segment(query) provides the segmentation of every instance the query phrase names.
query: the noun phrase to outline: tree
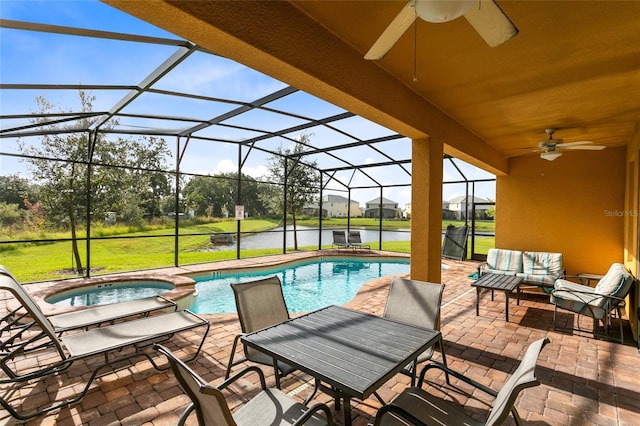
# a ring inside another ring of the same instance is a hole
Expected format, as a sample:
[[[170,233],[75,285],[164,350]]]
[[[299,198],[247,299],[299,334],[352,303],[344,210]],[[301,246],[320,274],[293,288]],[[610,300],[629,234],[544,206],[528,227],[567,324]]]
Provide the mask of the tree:
[[[18,223],[22,218],[22,210],[17,206],[19,205],[14,203],[10,204],[2,201],[0,201],[0,227],[4,227]],[[3,229],[3,233],[5,232]]]
[[[221,208],[221,204],[216,200],[215,189],[215,178],[208,176],[194,176],[187,182],[182,191],[188,209],[193,209],[195,216],[200,216],[211,217],[220,216]]]
[[[23,215],[28,209],[27,203],[31,200],[35,200],[34,189],[29,183],[27,179],[22,178],[17,175],[8,175],[4,176],[0,176],[0,226],[4,227],[18,224],[23,219]]]
[[[224,212],[234,215],[235,207],[238,203],[238,184],[237,173],[222,173],[211,176],[194,176],[185,186],[182,192],[186,200],[186,204],[197,216],[218,217],[224,216]],[[245,206],[245,212],[251,216],[255,216],[263,211],[261,207],[258,195],[258,183],[250,176],[241,173],[241,193],[243,199],[239,201]]]
[[[319,174],[316,169],[317,161],[302,163],[303,154],[305,145],[309,144],[311,135],[301,133],[293,149],[286,149],[278,148],[277,154],[270,159],[268,167],[269,171],[268,179],[280,184],[283,190],[278,192],[274,192],[270,201],[275,211],[282,211],[282,207],[275,206],[284,206],[284,213],[291,216],[292,220],[294,240],[294,249],[298,250],[297,235],[297,215],[305,205],[313,201],[317,196],[317,189],[319,185]],[[283,199],[286,194],[286,206]]]
[[[145,215],[144,208],[151,209],[147,214],[158,214],[161,192],[168,192],[168,179],[162,178],[160,170],[170,153],[164,140],[160,138],[142,138],[134,141],[121,138],[110,139],[105,136],[105,132],[78,131],[77,129],[89,129],[96,119],[87,114],[72,124],[61,125],[48,121],[47,115],[53,112],[54,106],[41,96],[35,100],[40,113],[31,122],[39,124],[43,132],[39,145],[29,145],[19,140],[19,147],[22,153],[28,156],[24,161],[28,163],[32,176],[39,185],[39,199],[49,226],[67,229],[71,232],[72,248],[77,273],[84,272],[78,246],[79,224],[89,215],[96,220],[103,220],[107,211],[128,213],[127,218],[134,223],[139,223],[140,218],[131,216]],[[79,90],[81,113],[91,113],[95,97]],[[107,131],[118,123],[112,121],[100,128]],[[138,204],[132,208],[132,200]],[[144,169],[148,167],[153,168],[150,172]]]
[[[16,204],[22,209],[26,209],[24,202],[25,199],[29,199],[33,201],[34,197],[34,190],[27,179],[25,179],[15,174],[13,175],[0,176],[0,202],[3,202],[7,204]]]
[[[487,208],[485,213],[487,217],[492,218],[490,219],[495,219],[496,210],[495,207],[495,201],[489,198],[488,201],[494,204]]]

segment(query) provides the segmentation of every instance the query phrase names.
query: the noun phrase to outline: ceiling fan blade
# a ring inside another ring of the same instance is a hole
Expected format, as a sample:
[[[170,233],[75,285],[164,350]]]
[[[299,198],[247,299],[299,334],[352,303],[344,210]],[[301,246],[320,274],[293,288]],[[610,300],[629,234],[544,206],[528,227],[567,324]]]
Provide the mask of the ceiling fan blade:
[[[415,10],[415,2],[412,0],[407,3],[380,36],[367,53],[364,58],[368,60],[376,60],[381,59],[388,53],[398,40],[406,31],[416,19]]]
[[[517,35],[519,31],[507,16],[493,0],[479,0],[479,6],[473,5],[464,15],[466,19],[474,28],[490,47],[495,47],[509,40]]]
[[[581,146],[593,144],[593,142],[591,141],[578,141],[574,142],[562,143],[558,143],[557,142],[556,147],[562,148],[565,148],[573,146]]]
[[[540,152],[539,149],[523,148],[519,148],[523,150],[527,149],[525,151],[513,154],[508,155],[503,158],[511,158],[519,156],[528,155]]]
[[[559,147],[563,150],[602,150],[606,148],[606,146],[600,145],[573,145],[569,146],[565,146]]]

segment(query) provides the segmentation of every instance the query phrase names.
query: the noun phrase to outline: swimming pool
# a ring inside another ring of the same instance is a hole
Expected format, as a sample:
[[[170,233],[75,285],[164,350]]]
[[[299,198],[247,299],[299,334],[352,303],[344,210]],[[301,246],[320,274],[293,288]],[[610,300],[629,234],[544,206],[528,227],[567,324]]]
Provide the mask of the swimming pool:
[[[278,275],[283,285],[283,291],[288,310],[293,313],[308,312],[330,305],[341,305],[351,300],[365,282],[382,276],[409,273],[409,259],[399,259],[388,260],[382,259],[330,258],[304,261],[279,266],[267,269],[239,271],[228,273],[220,273],[216,276],[194,277],[198,294],[195,305],[189,309],[197,313],[236,313],[236,308],[231,283],[244,282]]]

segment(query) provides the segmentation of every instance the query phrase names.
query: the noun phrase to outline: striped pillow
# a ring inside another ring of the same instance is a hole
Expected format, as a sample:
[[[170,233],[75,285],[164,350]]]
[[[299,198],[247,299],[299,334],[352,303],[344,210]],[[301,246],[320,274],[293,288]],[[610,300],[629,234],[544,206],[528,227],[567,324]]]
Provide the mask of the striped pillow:
[[[524,274],[537,275],[548,275],[558,277],[562,275],[564,271],[563,261],[563,257],[561,253],[539,252],[531,252],[525,251],[523,255],[523,270]]]
[[[515,274],[522,271],[523,265],[523,256],[521,251],[501,249],[489,249],[487,256],[487,264],[490,272],[495,272],[509,274]]]

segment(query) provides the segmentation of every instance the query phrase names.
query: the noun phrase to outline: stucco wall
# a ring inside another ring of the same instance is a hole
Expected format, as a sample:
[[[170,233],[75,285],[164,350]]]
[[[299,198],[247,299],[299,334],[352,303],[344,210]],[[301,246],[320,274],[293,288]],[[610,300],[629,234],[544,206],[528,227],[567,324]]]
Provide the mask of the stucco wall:
[[[625,235],[624,241],[625,249],[625,265],[629,268],[636,278],[640,278],[640,123],[639,123],[629,145],[627,151],[626,184],[625,225],[624,223]],[[640,289],[636,281],[636,286],[632,291],[627,301],[627,311],[634,336],[639,336],[638,331],[639,324],[638,317],[638,307],[640,303]]]
[[[536,155],[511,158],[509,176],[497,176],[496,191],[496,247],[509,249],[563,252],[565,266],[568,274],[575,274],[584,272],[605,273],[612,262],[624,262],[625,163],[626,147],[596,151],[578,151],[568,152],[553,162],[545,161]]]

